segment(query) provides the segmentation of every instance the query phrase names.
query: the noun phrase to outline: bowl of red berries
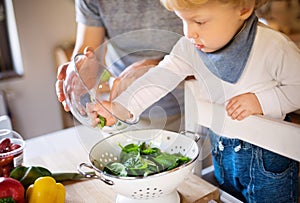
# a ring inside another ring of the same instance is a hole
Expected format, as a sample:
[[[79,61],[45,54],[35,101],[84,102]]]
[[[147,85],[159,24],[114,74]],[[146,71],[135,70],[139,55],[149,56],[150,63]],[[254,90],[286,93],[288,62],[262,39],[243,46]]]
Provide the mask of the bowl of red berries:
[[[25,142],[21,136],[20,134],[15,131],[7,129],[0,129],[0,177],[9,177],[11,171],[16,167],[22,165],[23,161],[23,151],[25,146]]]

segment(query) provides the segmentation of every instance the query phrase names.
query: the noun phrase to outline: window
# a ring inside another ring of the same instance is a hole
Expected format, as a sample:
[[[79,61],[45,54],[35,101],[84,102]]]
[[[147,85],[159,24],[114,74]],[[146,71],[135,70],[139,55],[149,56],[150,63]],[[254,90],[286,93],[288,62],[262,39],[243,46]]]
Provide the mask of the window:
[[[22,76],[23,74],[23,69],[21,57],[21,52],[19,44],[18,36],[15,18],[12,0],[0,0],[0,80],[6,79],[8,78]]]

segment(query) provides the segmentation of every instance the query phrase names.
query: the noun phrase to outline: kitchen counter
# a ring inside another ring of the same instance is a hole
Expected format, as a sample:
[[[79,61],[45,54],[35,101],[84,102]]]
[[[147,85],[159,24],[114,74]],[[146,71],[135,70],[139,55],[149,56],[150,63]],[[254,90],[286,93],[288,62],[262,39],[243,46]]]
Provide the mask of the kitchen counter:
[[[79,136],[78,131],[81,131],[80,136],[84,131],[87,138],[89,135],[89,129],[83,126],[74,127],[26,140],[26,144],[24,154],[24,165],[27,166],[34,165],[43,166],[54,172],[76,172],[78,164],[82,162],[88,162],[88,152],[91,145],[86,141],[82,143],[83,138]],[[114,202],[117,195],[113,189],[98,179],[87,179],[80,181],[69,181],[63,182],[67,190],[66,199],[66,203],[89,202],[93,202],[110,203]],[[210,200],[219,198],[219,193],[218,188],[205,181],[197,176],[191,174],[190,177],[177,188],[181,196],[181,203],[203,202],[207,202]],[[98,138],[92,137],[90,138],[94,140]],[[101,138],[99,135],[99,141]]]
[[[33,165],[44,166],[53,172],[58,171],[73,172],[77,172],[77,165],[82,162],[87,162],[88,158],[88,153],[84,146],[81,143],[77,133],[76,128],[68,128],[68,129],[59,131],[34,138],[26,140],[26,144],[24,154],[24,165],[27,166]],[[92,179],[76,182],[70,181],[64,182],[67,191],[66,202],[95,202],[100,200],[104,203],[111,203],[116,196],[116,193],[112,190],[104,183],[96,179]]]

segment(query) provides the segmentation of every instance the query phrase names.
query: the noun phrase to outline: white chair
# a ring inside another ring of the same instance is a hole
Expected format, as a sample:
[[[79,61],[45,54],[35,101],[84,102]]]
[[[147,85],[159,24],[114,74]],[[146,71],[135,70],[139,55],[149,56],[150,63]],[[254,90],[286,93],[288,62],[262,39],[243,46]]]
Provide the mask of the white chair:
[[[1,117],[0,115],[0,129],[7,129],[12,130],[12,126],[11,122],[10,117],[6,115],[2,115]]]
[[[286,122],[275,119],[271,119],[261,116],[251,116],[241,121],[232,120],[231,118],[227,116],[224,106],[213,104],[200,100],[197,94],[196,81],[187,81],[185,84],[185,125],[186,130],[193,131],[197,130],[201,125],[212,129],[217,133],[224,135],[230,138],[238,138],[245,141],[277,153],[295,160],[300,161],[300,149],[299,145],[300,141],[300,125]]]
[[[224,106],[206,102],[200,99],[197,86],[197,82],[194,80],[185,81],[185,131],[199,132],[204,127],[210,128],[217,133],[224,135],[230,138],[237,138],[282,155],[298,161],[300,161],[300,125],[295,124],[273,119],[268,119],[262,116],[251,116],[241,121],[236,121],[227,116]],[[203,154],[203,150],[200,154],[197,166],[193,172],[200,177],[207,168],[203,170],[201,165],[202,161],[208,154],[207,152]],[[198,144],[200,148],[201,146],[200,153],[202,148],[209,148],[209,146],[205,146],[208,142],[202,142]],[[210,167],[210,173],[213,169],[213,167]],[[238,201],[226,201],[229,202],[240,202]],[[222,198],[222,191],[220,191],[221,195]]]

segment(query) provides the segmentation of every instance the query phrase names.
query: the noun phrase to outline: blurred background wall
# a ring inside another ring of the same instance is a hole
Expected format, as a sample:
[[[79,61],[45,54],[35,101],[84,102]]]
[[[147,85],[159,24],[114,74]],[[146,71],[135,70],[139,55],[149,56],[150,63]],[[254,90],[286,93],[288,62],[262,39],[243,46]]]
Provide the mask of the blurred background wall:
[[[13,2],[23,62],[24,74],[22,78],[16,78],[0,81],[0,89],[5,91],[6,98],[13,123],[14,129],[20,133],[25,139],[38,136],[50,132],[62,129],[63,125],[61,113],[61,106],[57,99],[54,86],[56,79],[56,65],[54,55],[54,50],[57,46],[74,40],[76,31],[74,2],[70,0],[12,0]]]

